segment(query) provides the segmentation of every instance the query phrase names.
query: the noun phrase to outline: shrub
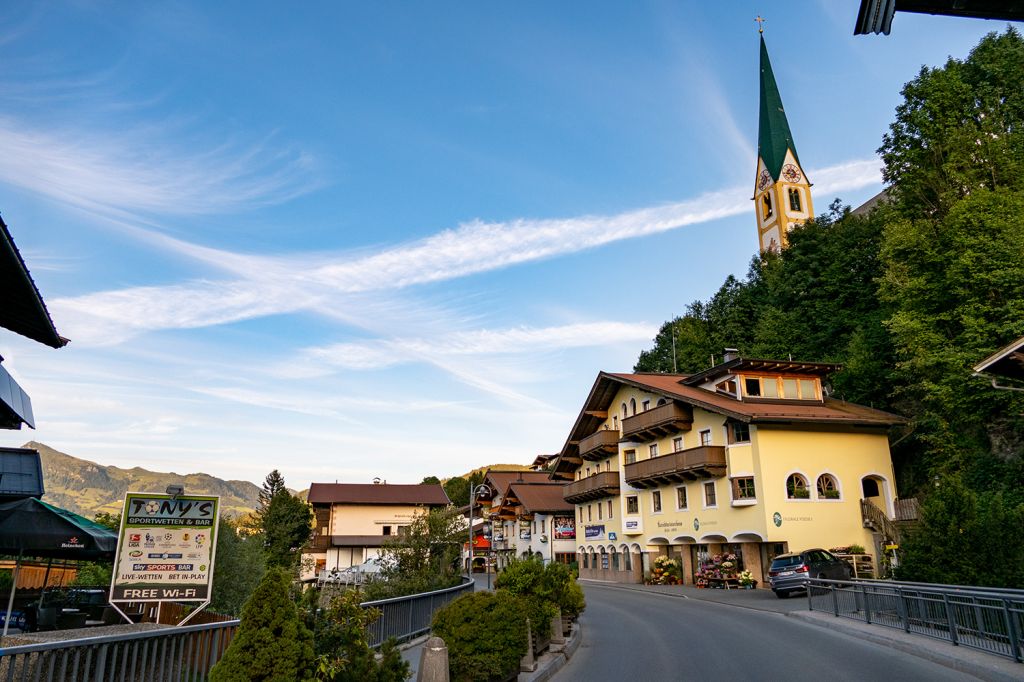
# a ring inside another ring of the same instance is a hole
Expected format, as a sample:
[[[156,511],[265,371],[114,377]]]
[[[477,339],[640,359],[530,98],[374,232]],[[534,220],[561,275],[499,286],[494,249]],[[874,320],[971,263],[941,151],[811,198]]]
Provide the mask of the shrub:
[[[582,589],[576,581],[576,576],[571,567],[558,563],[550,563],[544,569],[543,579],[547,586],[547,591],[551,600],[560,609],[562,614],[575,619],[585,608],[585,601]]]
[[[282,682],[307,680],[312,676],[314,661],[313,636],[299,618],[296,607],[289,594],[290,580],[282,569],[272,569],[267,572],[243,608],[239,627],[224,655],[211,671],[209,679],[213,682],[234,682],[267,681]]]
[[[481,592],[467,594],[457,599],[435,614],[432,625],[432,632],[446,641],[449,657],[449,670],[452,682],[488,682],[504,680],[514,674],[527,650],[526,626],[527,608],[522,599],[503,589],[493,593]]]
[[[563,564],[551,563],[545,566],[539,559],[533,558],[524,560],[513,561],[499,576],[496,585],[496,589],[505,589],[517,595],[551,604],[559,608],[563,614],[573,617],[579,616],[585,606],[582,590],[576,582],[571,569]],[[531,625],[536,633],[543,638],[548,634],[549,621],[555,610],[547,609],[548,615],[543,624],[536,619],[543,618],[544,612],[531,612]]]
[[[302,599],[306,622],[314,634],[314,650],[317,662],[316,679],[328,682],[402,682],[410,676],[409,664],[404,661],[393,638],[382,644],[379,659],[369,645],[366,629],[382,615],[379,609],[364,609],[360,604],[362,598],[358,591],[350,590],[331,597],[327,608],[319,608],[319,591],[311,588],[304,593]]]

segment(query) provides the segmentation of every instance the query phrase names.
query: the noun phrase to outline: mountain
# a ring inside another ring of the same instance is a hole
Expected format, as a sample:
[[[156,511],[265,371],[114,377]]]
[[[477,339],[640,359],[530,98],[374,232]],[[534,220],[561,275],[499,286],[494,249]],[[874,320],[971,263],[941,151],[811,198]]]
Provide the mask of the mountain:
[[[93,519],[98,512],[121,513],[124,496],[127,491],[164,493],[169,484],[183,485],[187,494],[207,494],[221,496],[221,509],[223,513],[240,517],[256,509],[260,487],[248,481],[224,480],[202,473],[185,474],[155,472],[137,467],[126,469],[102,465],[65,454],[38,442],[30,441],[21,447],[37,450],[41,456],[45,490],[44,501]]]

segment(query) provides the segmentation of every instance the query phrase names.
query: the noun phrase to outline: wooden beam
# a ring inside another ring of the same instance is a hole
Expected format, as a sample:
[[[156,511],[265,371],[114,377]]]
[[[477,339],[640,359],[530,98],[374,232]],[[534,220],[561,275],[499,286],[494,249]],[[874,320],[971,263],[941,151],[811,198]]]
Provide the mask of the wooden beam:
[[[601,419],[608,419],[608,414],[607,410],[585,410],[583,414]]]

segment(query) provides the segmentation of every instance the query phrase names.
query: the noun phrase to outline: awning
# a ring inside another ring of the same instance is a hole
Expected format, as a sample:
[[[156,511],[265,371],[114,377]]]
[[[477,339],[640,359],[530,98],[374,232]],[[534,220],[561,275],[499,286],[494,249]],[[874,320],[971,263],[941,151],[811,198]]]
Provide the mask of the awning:
[[[24,423],[34,430],[34,417],[30,398],[4,367],[0,364],[0,428],[7,429],[20,429]]]

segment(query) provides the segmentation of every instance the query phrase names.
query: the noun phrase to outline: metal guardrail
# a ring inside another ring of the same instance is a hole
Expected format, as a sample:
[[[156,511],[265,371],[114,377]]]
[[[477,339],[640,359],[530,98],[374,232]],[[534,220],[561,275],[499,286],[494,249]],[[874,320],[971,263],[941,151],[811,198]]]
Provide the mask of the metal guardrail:
[[[25,680],[54,682],[205,682],[211,669],[220,659],[240,621],[233,621],[196,625],[4,648],[0,649],[0,679],[9,682]]]
[[[450,588],[419,594],[361,603],[362,607],[379,609],[382,613],[381,617],[369,626],[367,635],[371,647],[377,647],[392,637],[400,641],[411,639],[430,630],[432,620],[435,612],[455,599],[475,589],[474,580],[463,575],[461,584]]]
[[[1024,590],[994,589],[961,586],[877,581],[838,581],[822,579],[810,579],[807,591],[810,610],[825,612],[871,624],[896,628],[980,650],[1021,662],[1024,649]]]

